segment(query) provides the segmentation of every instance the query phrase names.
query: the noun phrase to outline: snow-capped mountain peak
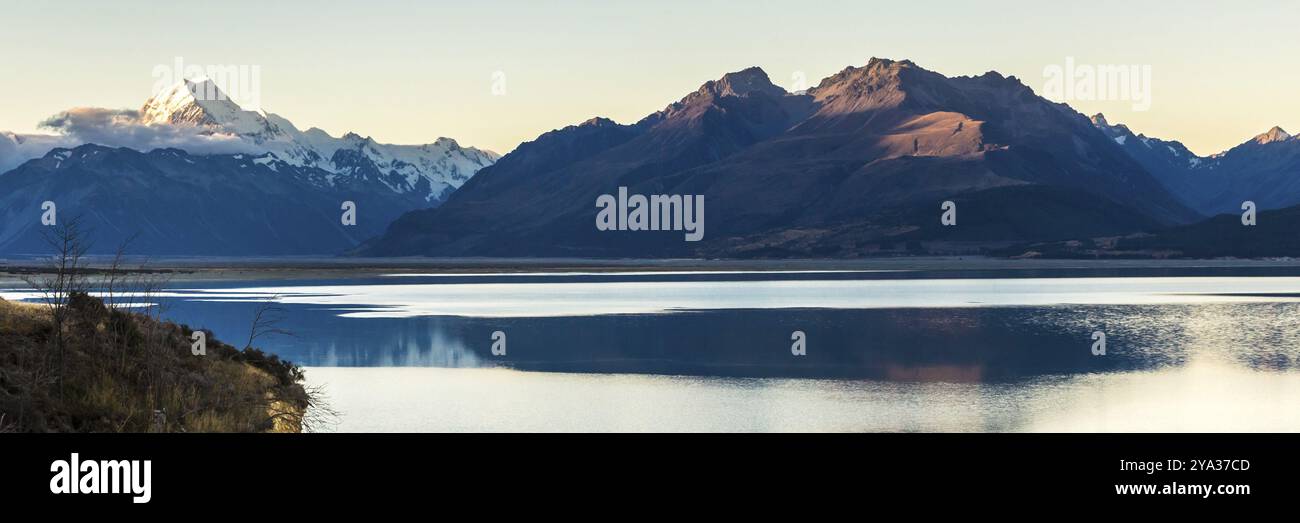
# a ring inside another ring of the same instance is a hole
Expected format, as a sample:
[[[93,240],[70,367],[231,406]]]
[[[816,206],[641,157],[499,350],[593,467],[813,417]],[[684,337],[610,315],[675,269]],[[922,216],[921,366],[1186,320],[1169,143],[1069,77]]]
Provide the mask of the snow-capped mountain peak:
[[[156,94],[145,103],[140,112],[141,122],[147,124],[194,125],[199,126],[218,126],[231,133],[250,136],[268,132],[270,125],[261,113],[244,110],[224,93],[215,82],[206,78],[197,78],[193,80],[184,80]]]

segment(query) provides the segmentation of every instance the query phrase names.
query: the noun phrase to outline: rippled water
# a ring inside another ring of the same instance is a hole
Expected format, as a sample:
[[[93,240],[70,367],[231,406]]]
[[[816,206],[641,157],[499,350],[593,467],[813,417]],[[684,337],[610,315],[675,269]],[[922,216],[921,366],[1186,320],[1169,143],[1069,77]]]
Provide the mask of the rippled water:
[[[783,273],[408,275],[348,280],[185,283],[160,296],[171,319],[211,330],[221,339],[242,343],[257,303],[275,295],[286,311],[282,326],[296,336],[259,339],[259,345],[309,368],[309,380],[325,385],[342,416],[337,430],[381,431],[534,430],[794,430],[1051,431],[1300,430],[1300,277],[1035,278],[1007,279],[880,279],[873,273],[803,271]],[[804,332],[808,354],[791,355],[791,332]],[[1106,356],[1092,355],[1094,331],[1107,335]],[[493,332],[506,334],[506,355],[492,355]]]

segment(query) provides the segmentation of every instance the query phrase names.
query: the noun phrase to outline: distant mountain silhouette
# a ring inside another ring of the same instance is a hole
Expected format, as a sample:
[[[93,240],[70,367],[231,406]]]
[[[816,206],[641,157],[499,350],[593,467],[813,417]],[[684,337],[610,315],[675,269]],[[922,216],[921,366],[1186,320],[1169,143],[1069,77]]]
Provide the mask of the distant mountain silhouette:
[[[812,256],[848,257],[885,252],[936,252],[990,243],[1047,240],[1133,232],[1193,222],[1202,217],[1177,199],[1152,174],[1084,116],[1063,105],[1044,100],[1017,79],[992,72],[976,77],[949,78],[906,61],[872,59],[865,67],[849,67],[802,94],[786,93],[756,67],[728,74],[634,124],[623,125],[601,118],[541,135],[481,171],[438,208],[408,213],[356,253],[367,255],[500,256],[699,256],[722,257]],[[679,231],[600,231],[595,227],[597,196],[616,193],[623,186],[632,194],[703,194],[705,202],[705,240],[687,243]],[[957,203],[957,226],[940,226],[941,202]]]
[[[41,234],[42,203],[47,200],[56,203],[56,218],[64,220],[79,216],[90,233],[92,253],[113,253],[126,238],[136,237],[129,247],[131,254],[204,255],[261,255],[332,254],[357,246],[361,240],[376,234],[401,213],[427,205],[424,192],[396,192],[387,187],[380,175],[340,178],[324,183],[336,174],[317,168],[294,166],[271,155],[192,155],[178,149],[162,149],[144,153],[129,149],[86,145],[71,149],[57,149],[0,177],[0,252],[7,255],[42,254],[48,251]],[[342,225],[343,201],[356,203],[356,226]]]
[[[1204,215],[1239,212],[1242,202],[1252,201],[1261,209],[1277,209],[1300,204],[1300,140],[1276,126],[1225,152],[1205,157],[1195,155],[1179,142],[1162,140],[1135,133],[1122,124],[1111,124],[1100,114],[1093,117],[1093,123],[1154,175],[1185,204]]]

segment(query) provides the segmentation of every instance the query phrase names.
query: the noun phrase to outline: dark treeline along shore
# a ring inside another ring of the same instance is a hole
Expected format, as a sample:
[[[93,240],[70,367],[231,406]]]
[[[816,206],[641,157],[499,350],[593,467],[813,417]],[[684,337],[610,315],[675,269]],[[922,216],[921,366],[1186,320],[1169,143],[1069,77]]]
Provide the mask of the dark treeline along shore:
[[[698,273],[697,277],[713,279],[746,278],[742,273],[752,273],[767,278],[838,278],[871,279],[1180,276],[1300,276],[1300,259],[1283,257],[1191,259],[1182,258],[1109,257],[1051,258],[1013,258],[975,255],[971,256],[880,256],[846,259],[810,259],[806,258],[748,259],[541,258],[451,258],[405,257],[371,258],[330,256],[316,257],[125,257],[122,265],[113,270],[114,256],[85,256],[82,261],[83,272],[93,278],[102,278],[111,270],[165,278],[170,282],[196,281],[205,282],[277,280],[298,281],[349,279],[357,283],[394,281],[388,276],[396,274],[436,274],[469,278],[500,274],[510,276],[511,281],[528,281],[532,274],[545,275],[553,282],[559,273],[574,273],[573,278],[593,278],[601,275],[631,272],[673,274]],[[0,289],[25,287],[24,277],[49,271],[42,258],[0,258]]]

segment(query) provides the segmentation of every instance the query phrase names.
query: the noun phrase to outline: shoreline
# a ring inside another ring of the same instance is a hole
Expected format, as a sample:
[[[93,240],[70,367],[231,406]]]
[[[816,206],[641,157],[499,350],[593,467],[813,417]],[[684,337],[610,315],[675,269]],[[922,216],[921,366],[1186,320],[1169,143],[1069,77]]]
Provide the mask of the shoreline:
[[[974,256],[955,257],[917,257],[842,259],[792,259],[772,260],[500,258],[340,258],[326,257],[130,258],[125,265],[136,268],[125,271],[169,274],[173,281],[272,280],[364,278],[407,273],[433,273],[450,276],[463,275],[527,273],[606,273],[645,272],[649,273],[768,272],[821,272],[858,273],[867,278],[966,278],[1095,276],[1100,277],[1149,276],[1300,276],[1300,259],[1160,259],[1015,259]],[[41,271],[40,261],[31,259],[0,259],[0,285],[21,284],[20,276]],[[88,256],[86,266],[92,273],[106,269],[112,261],[110,256]]]

